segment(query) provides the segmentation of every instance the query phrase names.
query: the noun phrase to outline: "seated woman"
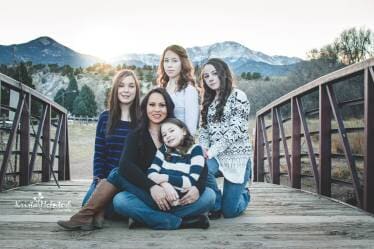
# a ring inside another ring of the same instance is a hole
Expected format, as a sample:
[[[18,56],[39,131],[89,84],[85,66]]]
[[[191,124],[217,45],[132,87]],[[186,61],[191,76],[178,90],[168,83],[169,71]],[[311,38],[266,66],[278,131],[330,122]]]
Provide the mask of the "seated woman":
[[[214,208],[211,211],[210,218],[219,218],[222,213],[225,218],[236,217],[242,213],[247,207],[250,200],[250,195],[246,185],[251,176],[251,150],[248,129],[250,104],[245,93],[238,89],[233,87],[233,79],[229,67],[223,60],[214,58],[209,60],[203,67],[201,76],[204,89],[203,107],[201,112],[202,120],[202,125],[199,136],[200,143],[204,149],[208,167],[208,182],[207,186],[213,189],[216,194],[216,200]],[[219,188],[215,178],[220,175],[224,176],[223,194]]]
[[[151,165],[157,149],[161,146],[160,137],[160,124],[167,118],[173,117],[174,104],[165,89],[159,88],[155,88],[148,93],[144,98],[141,104],[141,118],[136,129],[127,136],[125,148],[123,152],[119,163],[119,167],[112,170],[107,179],[100,182],[84,207],[67,221],[59,221],[58,224],[64,228],[70,230],[82,229],[83,230],[90,230],[95,229],[94,220],[95,216],[101,212],[107,203],[111,201],[114,195],[118,193],[113,200],[114,208],[117,213],[122,214],[123,209],[131,209],[134,203],[128,200],[131,198],[139,203],[148,207],[147,204],[152,207],[157,208],[156,212],[160,213],[161,217],[155,221],[152,216],[150,220],[155,223],[149,227],[161,229],[177,229],[181,227],[195,226],[198,221],[189,219],[184,217],[197,215],[208,211],[211,207],[214,200],[214,192],[208,188],[205,191],[205,186],[207,170],[203,170],[195,186],[186,190],[186,193],[181,200],[180,213],[162,212],[159,209],[166,211],[170,210],[170,204],[167,199],[165,188],[151,180],[147,178],[146,171]]]
[[[193,185],[183,189],[184,196],[179,199],[179,206],[172,208],[171,206],[176,199],[175,193],[170,195],[173,191],[168,184],[158,184],[147,177],[147,171],[154,160],[157,149],[161,147],[160,127],[162,122],[169,116],[166,108],[171,100],[165,89],[157,88],[151,91],[152,94],[144,99],[141,105],[141,114],[146,114],[143,118],[139,128],[129,135],[128,140],[129,145],[125,149],[121,159],[118,175],[123,175],[124,177],[115,176],[113,171],[107,180],[110,181],[126,190],[126,191],[119,193],[114,197],[113,202],[116,213],[131,217],[153,229],[170,229],[204,227],[209,225],[206,218],[202,214],[210,210],[214,203],[215,196],[213,191],[209,188],[205,188],[207,173],[207,167],[199,167],[201,173]],[[130,229],[134,223],[129,222]],[[161,93],[164,95],[163,99]]]
[[[175,118],[171,118],[164,121],[161,125],[161,134],[164,144],[158,150],[151,166],[147,169],[148,178],[160,185],[165,189],[167,202],[173,207],[167,212],[180,214],[182,209],[186,209],[181,204],[181,198],[184,196],[186,189],[195,186],[204,168],[205,162],[201,146],[194,143],[194,140],[187,127],[183,122]],[[124,207],[116,211],[143,223],[153,226],[155,217],[162,217],[155,204],[147,208],[145,205],[132,205],[136,202],[132,196],[128,195],[132,198],[124,204]],[[194,211],[195,217],[190,217],[190,221],[195,220],[194,227],[199,228],[209,228],[209,220],[207,216],[203,214],[204,208],[206,212],[213,207],[214,202],[213,191],[205,189],[211,192],[211,201],[208,207],[205,202],[198,201],[193,208],[200,211]]]

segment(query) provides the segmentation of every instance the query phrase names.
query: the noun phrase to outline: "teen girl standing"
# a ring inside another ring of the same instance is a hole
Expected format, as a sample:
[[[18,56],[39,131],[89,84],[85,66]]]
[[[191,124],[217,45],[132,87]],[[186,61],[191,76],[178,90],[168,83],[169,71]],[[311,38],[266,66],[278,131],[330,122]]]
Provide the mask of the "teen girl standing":
[[[185,123],[192,135],[194,135],[198,126],[199,112],[199,103],[198,92],[195,85],[193,65],[188,57],[187,52],[184,48],[178,45],[170,45],[163,52],[158,70],[158,82],[160,86],[166,88],[174,103],[175,107],[174,112],[176,117]]]

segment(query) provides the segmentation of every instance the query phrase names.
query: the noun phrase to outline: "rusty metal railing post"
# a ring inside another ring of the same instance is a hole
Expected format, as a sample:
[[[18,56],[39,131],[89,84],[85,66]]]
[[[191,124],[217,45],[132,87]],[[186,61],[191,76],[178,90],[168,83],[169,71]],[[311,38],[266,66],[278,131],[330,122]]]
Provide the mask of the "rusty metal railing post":
[[[272,183],[275,184],[280,184],[280,159],[279,155],[280,149],[279,142],[280,144],[279,137],[280,139],[279,132],[279,128],[278,121],[275,108],[277,108],[278,107],[274,107],[271,111],[272,121],[272,158],[271,162],[272,162],[271,168],[272,174],[271,173],[272,179]]]
[[[65,173],[64,175],[65,179],[63,180],[69,180],[71,179],[70,172],[70,167],[69,150],[69,143],[68,123],[68,117],[66,113],[65,116],[65,124],[66,130],[65,139],[66,147],[65,154],[66,152],[65,161],[65,169],[64,167]]]
[[[20,125],[20,180],[20,184],[21,186],[28,185],[29,183],[29,174],[30,172],[29,161],[30,145],[29,147],[30,141],[30,124],[31,102],[31,98],[30,94],[25,94],[24,96],[25,100],[25,104],[22,109]]]
[[[258,168],[257,161],[257,145],[258,141],[257,134],[257,118],[255,124],[254,142],[253,161],[253,172],[252,177],[253,175],[253,181],[255,182],[259,181],[257,179],[257,166]]]
[[[331,196],[331,124],[332,116],[331,109],[325,85],[321,85],[319,88],[319,150],[319,165],[320,183],[319,190],[321,195]]]
[[[59,151],[58,170],[58,179],[61,180],[65,180],[65,176],[66,156],[66,152],[65,154],[66,148],[66,116],[64,113],[62,116],[62,125],[60,134],[59,139]]]
[[[51,107],[48,103],[46,107],[47,108],[47,112],[43,129],[42,144],[43,149],[42,168],[42,182],[46,182],[50,180],[51,173],[50,162],[50,137],[51,117]]]
[[[257,117],[256,122],[256,134],[257,158],[257,181],[262,182],[264,181],[264,142],[263,138],[261,121],[261,117]]]
[[[374,213],[374,155],[373,151],[374,147],[374,72],[372,67],[370,67],[365,69],[364,86],[364,121],[365,125],[364,132],[364,178],[363,186],[364,186],[363,202],[363,208],[367,211]]]
[[[301,151],[301,123],[300,116],[299,116],[297,104],[296,97],[291,98],[291,115],[292,129],[292,133],[291,137],[292,143],[291,148],[292,146],[291,157],[291,163],[292,167],[291,172],[291,187],[299,189],[301,188],[301,155],[300,157]]]

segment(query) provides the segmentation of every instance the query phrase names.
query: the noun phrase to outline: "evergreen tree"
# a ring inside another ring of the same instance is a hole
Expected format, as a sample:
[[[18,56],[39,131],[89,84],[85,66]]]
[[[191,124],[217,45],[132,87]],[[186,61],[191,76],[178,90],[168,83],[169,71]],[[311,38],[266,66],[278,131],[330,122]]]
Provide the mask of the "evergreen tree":
[[[68,65],[64,65],[62,68],[62,76],[69,75],[69,76],[74,74],[74,69]]]
[[[94,94],[92,90],[86,85],[84,85],[81,90],[78,97],[74,100],[73,107],[73,112],[75,115],[82,116],[87,116],[91,117],[96,116],[97,112],[97,105],[96,103]]]
[[[247,72],[246,75],[245,79],[250,80],[252,79],[252,75],[251,72]]]
[[[261,75],[259,72],[254,72],[252,75],[252,79],[256,80],[257,79],[261,79],[262,76]]]
[[[153,78],[153,76],[152,71],[149,71],[145,76],[145,81],[148,82],[152,82]]]
[[[242,72],[241,74],[241,78],[246,79],[246,72]]]
[[[65,92],[64,101],[64,103],[65,109],[66,107],[69,112],[73,112],[73,104],[75,100],[79,94],[77,82],[74,76],[70,74],[69,79],[69,84]]]
[[[139,80],[143,80],[143,70],[140,68],[139,67],[136,71],[137,76]]]
[[[65,89],[61,88],[57,91],[57,92],[55,96],[54,97],[54,101],[59,104],[65,107],[66,109],[65,102]]]
[[[24,62],[22,62],[18,65],[17,65],[14,73],[11,77],[28,86],[32,88],[36,88],[35,87],[32,83],[32,78]]]

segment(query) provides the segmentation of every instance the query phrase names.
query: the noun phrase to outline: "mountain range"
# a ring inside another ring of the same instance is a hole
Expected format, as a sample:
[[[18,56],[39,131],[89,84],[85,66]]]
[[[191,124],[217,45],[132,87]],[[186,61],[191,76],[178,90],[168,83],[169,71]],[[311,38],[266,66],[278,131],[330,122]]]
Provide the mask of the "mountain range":
[[[34,64],[48,64],[69,65],[73,67],[86,67],[93,64],[100,62],[104,62],[103,60],[97,57],[92,56],[79,53],[57,42],[49,37],[40,37],[34,40],[25,43],[6,46],[0,45],[0,64],[10,64],[21,61],[30,61]]]
[[[69,65],[73,67],[85,67],[97,63],[109,63],[115,65],[121,64],[132,65],[139,67],[146,65],[159,65],[160,55],[156,54],[139,54],[129,53],[116,57],[109,61],[105,61],[97,57],[79,53],[61,44],[49,37],[41,37],[26,43],[4,46],[0,45],[0,64],[11,64],[15,61],[31,61],[35,64],[50,64]],[[231,41],[227,41],[205,46],[198,46],[186,49],[194,65],[201,65],[209,58],[217,57],[224,59],[235,73],[239,74],[243,72],[258,72],[264,75],[270,76],[287,74],[301,59],[296,57],[278,56],[270,56],[258,51],[254,51],[246,47],[239,43]]]

